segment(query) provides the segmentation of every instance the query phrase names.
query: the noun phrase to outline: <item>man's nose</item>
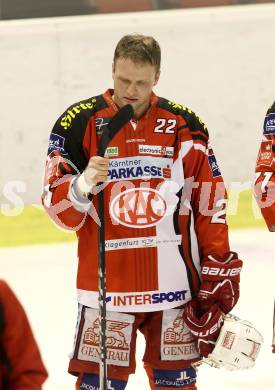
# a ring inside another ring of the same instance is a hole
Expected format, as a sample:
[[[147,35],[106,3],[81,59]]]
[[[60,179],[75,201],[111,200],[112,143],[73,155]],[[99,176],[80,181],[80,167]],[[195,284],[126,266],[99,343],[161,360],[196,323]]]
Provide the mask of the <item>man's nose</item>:
[[[136,93],[136,85],[133,83],[129,84],[129,85],[127,89],[127,93],[128,97],[134,97]]]

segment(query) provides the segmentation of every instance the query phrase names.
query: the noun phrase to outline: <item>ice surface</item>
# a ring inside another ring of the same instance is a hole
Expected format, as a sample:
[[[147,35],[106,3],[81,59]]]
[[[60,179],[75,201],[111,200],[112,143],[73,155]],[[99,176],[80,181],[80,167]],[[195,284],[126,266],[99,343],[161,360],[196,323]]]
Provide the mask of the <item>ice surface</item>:
[[[77,263],[75,243],[70,244],[36,245],[28,247],[6,248],[0,248],[0,278],[6,279],[18,296],[26,309],[50,376],[43,390],[65,390],[74,389],[75,379],[67,373],[68,355],[72,348],[77,308],[76,302],[75,281]],[[253,369],[239,372],[228,372],[205,366],[200,368],[198,375],[198,390],[275,390],[275,354],[271,353],[272,326],[273,306],[275,294],[275,235],[264,230],[247,230],[245,231],[235,231],[230,234],[231,248],[239,253],[240,258],[244,260],[244,267],[241,279],[241,296],[238,304],[233,313],[252,322],[264,336],[265,342],[256,365]],[[137,373],[130,377],[126,390],[149,390],[148,382],[141,362],[144,347],[143,337],[139,335],[137,346]]]

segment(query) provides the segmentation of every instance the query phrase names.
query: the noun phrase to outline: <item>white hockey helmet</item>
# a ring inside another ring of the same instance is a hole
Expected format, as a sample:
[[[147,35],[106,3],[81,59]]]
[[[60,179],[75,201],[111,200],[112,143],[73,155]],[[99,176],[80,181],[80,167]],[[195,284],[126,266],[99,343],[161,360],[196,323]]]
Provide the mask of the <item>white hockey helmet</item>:
[[[247,369],[253,367],[263,342],[263,337],[254,327],[250,322],[241,319],[231,314],[224,315],[224,323],[222,327],[218,338],[215,344],[215,348],[207,358],[203,358],[200,362],[195,363],[196,366],[203,362],[220,369],[222,367],[228,370],[236,370]]]

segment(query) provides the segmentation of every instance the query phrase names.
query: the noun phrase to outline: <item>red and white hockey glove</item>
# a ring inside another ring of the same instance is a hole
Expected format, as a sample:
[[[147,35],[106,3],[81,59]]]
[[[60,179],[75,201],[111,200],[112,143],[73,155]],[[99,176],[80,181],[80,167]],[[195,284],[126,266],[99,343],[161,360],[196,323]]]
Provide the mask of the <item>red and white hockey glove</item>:
[[[205,313],[201,315],[200,304],[196,300],[192,300],[187,303],[184,307],[183,318],[185,323],[194,337],[197,343],[197,347],[199,352],[201,356],[206,357],[213,351],[217,339],[224,321],[223,318],[223,314],[218,305],[214,305]]]
[[[228,252],[222,259],[214,256],[208,256],[208,258],[202,260],[201,269],[202,282],[197,296],[201,309],[205,312],[211,308],[215,303],[219,306],[222,312],[226,314],[230,312],[237,302],[239,297],[239,290],[240,274],[243,262],[240,260],[235,252]]]

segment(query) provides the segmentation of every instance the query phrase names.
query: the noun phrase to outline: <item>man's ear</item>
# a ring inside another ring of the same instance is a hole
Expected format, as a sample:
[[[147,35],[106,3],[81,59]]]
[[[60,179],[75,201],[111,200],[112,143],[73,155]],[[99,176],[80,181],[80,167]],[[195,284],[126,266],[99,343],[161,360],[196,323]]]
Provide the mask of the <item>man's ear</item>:
[[[158,71],[155,76],[154,86],[157,85],[158,82],[160,77],[160,71]]]
[[[115,64],[113,61],[112,66],[112,77],[114,80],[115,70]]]
[[[114,79],[115,65],[113,61],[112,66],[112,78]]]

